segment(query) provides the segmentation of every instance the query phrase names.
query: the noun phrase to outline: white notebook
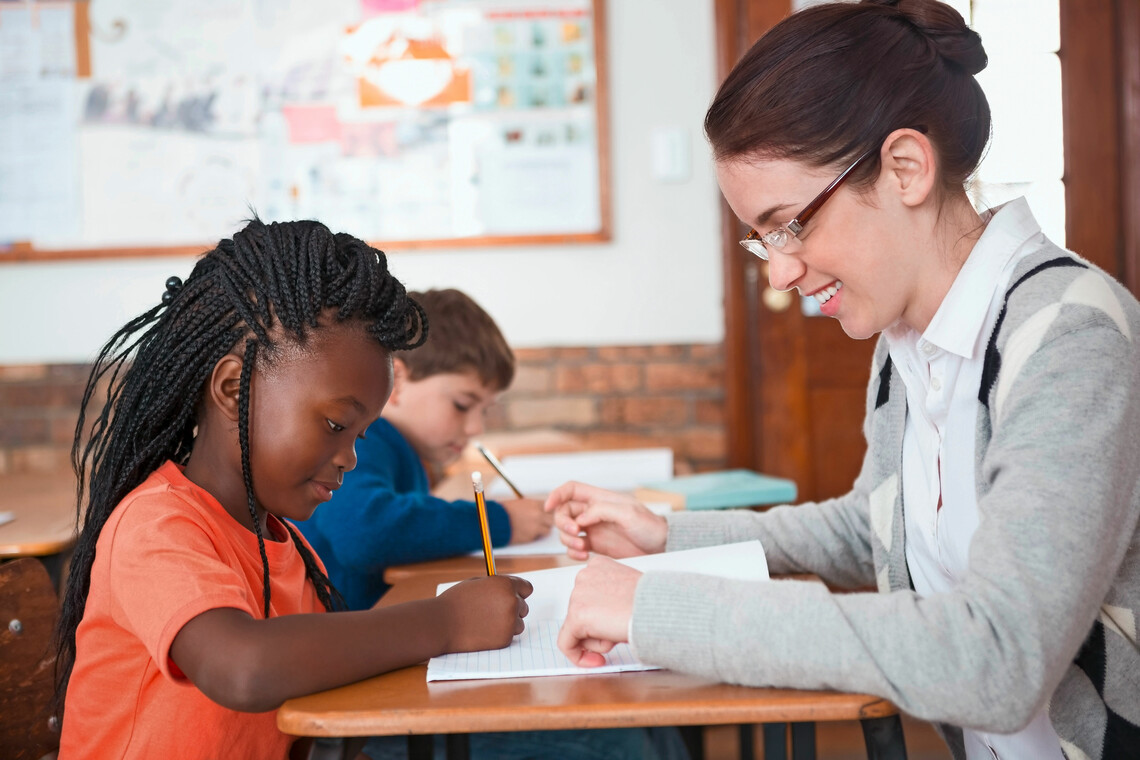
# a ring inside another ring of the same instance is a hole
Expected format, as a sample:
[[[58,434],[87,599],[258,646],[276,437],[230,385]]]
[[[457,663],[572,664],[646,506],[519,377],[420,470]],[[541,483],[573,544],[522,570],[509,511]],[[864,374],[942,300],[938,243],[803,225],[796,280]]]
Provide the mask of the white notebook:
[[[534,591],[527,601],[531,610],[526,619],[526,630],[503,649],[445,655],[430,659],[427,671],[427,681],[479,679],[617,672],[656,669],[637,660],[627,644],[620,644],[606,655],[607,664],[594,668],[582,668],[575,665],[558,650],[556,641],[568,604],[575,578],[583,565],[577,565],[517,574],[533,583]],[[663,570],[691,572],[739,580],[765,580],[769,578],[765,555],[758,540],[733,544],[649,555],[619,561],[642,571]],[[437,587],[437,594],[455,584],[447,583]]]

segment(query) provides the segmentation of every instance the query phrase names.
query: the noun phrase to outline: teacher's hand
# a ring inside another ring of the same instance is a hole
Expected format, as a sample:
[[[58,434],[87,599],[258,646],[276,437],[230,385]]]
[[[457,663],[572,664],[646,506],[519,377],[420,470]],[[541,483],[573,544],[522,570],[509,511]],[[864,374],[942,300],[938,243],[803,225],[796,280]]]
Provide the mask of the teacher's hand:
[[[592,551],[612,557],[621,558],[664,551],[669,526],[664,517],[655,514],[631,496],[572,481],[557,488],[546,498],[545,509],[554,514],[554,523],[570,558],[585,560]]]
[[[605,656],[616,644],[628,641],[628,630],[637,584],[643,573],[605,557],[593,556],[577,575],[565,619],[557,639],[559,649],[576,665],[584,667],[596,667],[606,664]]]

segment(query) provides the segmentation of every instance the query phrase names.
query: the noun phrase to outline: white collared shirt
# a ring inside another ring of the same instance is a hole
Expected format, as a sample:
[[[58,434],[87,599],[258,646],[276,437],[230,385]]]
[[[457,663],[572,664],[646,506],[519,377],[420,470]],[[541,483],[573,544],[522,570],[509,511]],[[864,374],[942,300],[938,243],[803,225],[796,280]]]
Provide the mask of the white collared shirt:
[[[891,357],[905,384],[908,408],[903,441],[903,497],[907,564],[917,594],[925,596],[954,589],[967,572],[969,543],[979,523],[975,476],[975,435],[979,406],[978,395],[986,346],[997,319],[1014,267],[1036,247],[1028,244],[1043,234],[1022,197],[984,214],[988,224],[923,334],[899,323],[885,331]],[[1023,730],[1003,735],[963,730],[969,760],[985,758],[1063,760],[1059,740],[1044,709]]]

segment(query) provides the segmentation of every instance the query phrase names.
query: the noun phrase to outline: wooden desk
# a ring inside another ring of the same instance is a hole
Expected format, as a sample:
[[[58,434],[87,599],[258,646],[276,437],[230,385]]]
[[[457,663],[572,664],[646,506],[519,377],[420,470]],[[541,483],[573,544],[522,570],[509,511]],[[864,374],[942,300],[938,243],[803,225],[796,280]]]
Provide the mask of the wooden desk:
[[[300,736],[337,738],[379,735],[460,734],[473,732],[768,723],[797,723],[836,720],[862,720],[870,758],[906,758],[902,730],[894,704],[870,695],[741,687],[665,670],[611,674],[438,682],[426,682],[426,662],[354,684],[287,701],[278,711],[277,723],[281,731]],[[426,572],[396,584],[380,601],[382,607],[434,595],[438,583],[460,579],[451,571]],[[313,757],[340,757],[341,744],[332,741],[316,743]],[[464,737],[448,743],[449,758],[466,757]],[[423,749],[422,743],[409,748]]]
[[[479,556],[462,556],[424,562],[393,566],[386,568],[383,576],[385,582],[393,586],[426,574],[434,576],[441,573],[450,576],[444,580],[460,580],[486,573],[483,556]],[[568,557],[564,554],[503,556],[495,556],[496,573],[508,575],[581,563]]]
[[[20,557],[38,557],[44,562],[55,586],[59,588],[63,559],[76,542],[75,475],[69,470],[62,472],[26,473],[0,476],[0,512],[12,512],[16,519],[0,526],[0,561]]]

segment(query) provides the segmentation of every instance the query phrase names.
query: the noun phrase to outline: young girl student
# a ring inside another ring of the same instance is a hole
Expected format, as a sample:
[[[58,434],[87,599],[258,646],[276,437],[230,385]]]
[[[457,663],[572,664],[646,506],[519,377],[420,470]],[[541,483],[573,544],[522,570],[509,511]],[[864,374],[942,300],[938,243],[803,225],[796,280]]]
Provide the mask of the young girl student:
[[[977,211],[965,190],[990,136],[990,110],[975,76],[988,62],[981,41],[952,7],[933,0],[866,0],[812,6],[785,18],[755,44],[724,81],[704,119],[721,191],[748,232],[744,247],[769,263],[771,286],[809,296],[854,339],[878,338],[865,401],[867,456],[850,493],[823,502],[751,512],[652,514],[628,498],[578,484],[561,487],[547,501],[572,556],[591,551],[620,556],[758,538],[774,573],[815,573],[835,587],[877,587],[879,593],[831,594],[821,583],[747,583],[672,573],[639,573],[604,557],[594,557],[578,577],[559,644],[574,660],[590,665],[614,642],[630,640],[643,661],[738,683],[873,693],[888,698],[906,712],[939,724],[956,758],[1140,758],[1140,456],[1140,303],[1114,278],[1046,239],[1024,198]]]
[[[504,576],[468,580],[435,599],[374,610],[315,614],[344,607],[316,556],[287,520],[304,520],[335,491],[356,463],[355,440],[378,418],[392,387],[392,351],[419,346],[428,330],[421,310],[387,269],[385,255],[347,234],[334,234],[317,222],[266,224],[256,220],[199,259],[185,283],[170,277],[159,303],[118,330],[100,352],[88,382],[83,405],[106,386],[108,401],[91,426],[80,416],[72,455],[87,503],[64,597],[58,632],[59,698],[64,698],[60,758],[286,758],[294,741],[277,730],[274,711],[284,700],[361,679],[442,653],[503,647],[522,629],[529,583]]]

